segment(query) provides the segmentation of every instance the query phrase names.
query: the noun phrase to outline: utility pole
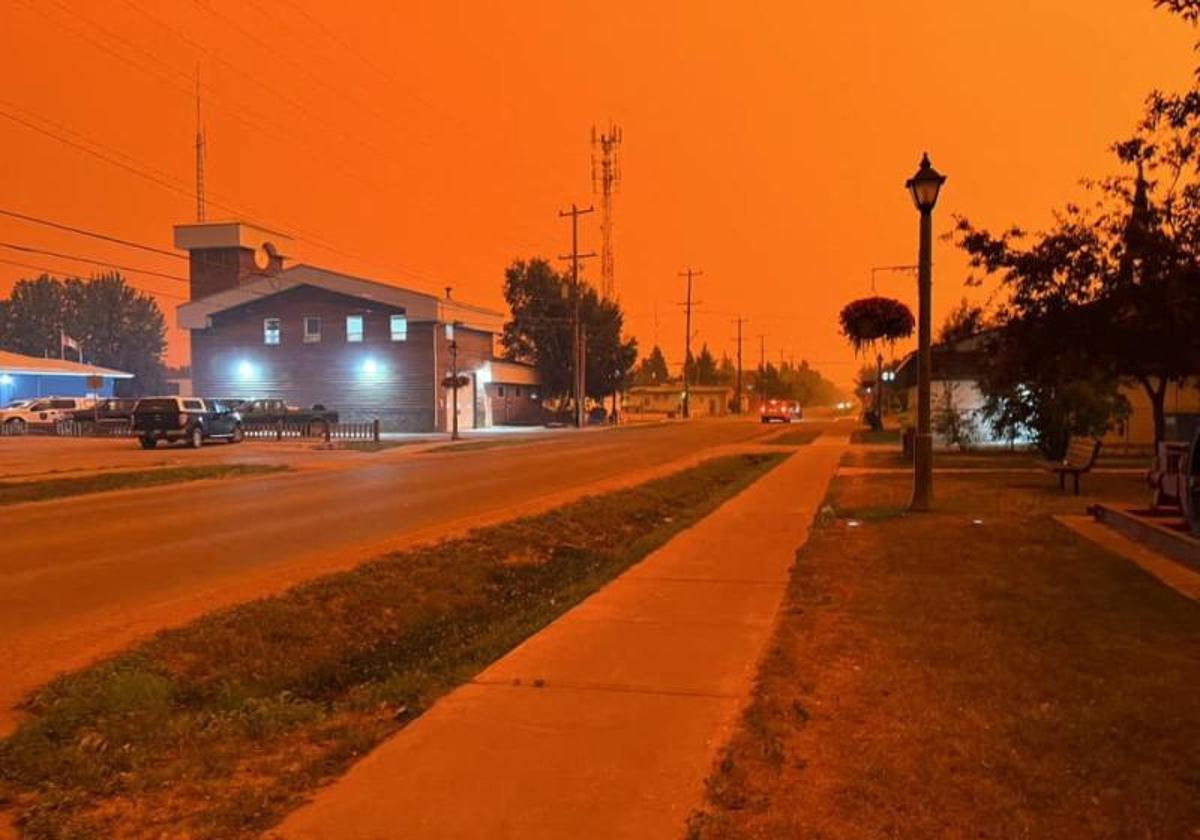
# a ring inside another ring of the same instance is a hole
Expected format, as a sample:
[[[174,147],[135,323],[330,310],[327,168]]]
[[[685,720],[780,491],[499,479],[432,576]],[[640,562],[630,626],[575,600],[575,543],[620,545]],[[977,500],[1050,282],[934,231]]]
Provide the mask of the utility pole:
[[[622,139],[622,129],[610,123],[608,131],[597,134],[596,127],[592,127],[592,173],[593,193],[601,196],[601,295],[607,299],[615,299],[615,275],[613,241],[613,195],[621,180],[618,152]]]
[[[196,77],[196,129],[195,152],[196,176],[196,215],[198,223],[205,221],[205,166],[206,138],[202,119],[200,81],[200,66],[197,62]]]
[[[580,428],[584,427],[584,401],[586,393],[585,368],[585,353],[582,327],[580,319],[579,260],[594,257],[595,253],[580,254],[578,248],[578,216],[594,212],[593,205],[581,210],[574,202],[569,211],[559,211],[559,217],[571,217],[572,233],[572,253],[559,259],[570,260],[572,275],[573,321],[573,342],[574,352],[573,375],[573,394],[575,402],[575,414],[576,426]]]
[[[682,305],[686,306],[685,327],[685,353],[683,367],[683,397],[682,414],[685,419],[690,418],[690,401],[689,362],[691,358],[690,348],[691,344],[691,318],[693,305],[692,294],[693,277],[702,276],[703,272],[693,270],[689,265],[684,272],[680,272],[678,276],[687,277],[687,291],[686,302]]]
[[[743,356],[743,331],[742,329],[745,319],[739,316],[736,320],[737,330],[737,358],[735,394],[735,413],[742,413],[742,405],[743,383],[742,378]]]

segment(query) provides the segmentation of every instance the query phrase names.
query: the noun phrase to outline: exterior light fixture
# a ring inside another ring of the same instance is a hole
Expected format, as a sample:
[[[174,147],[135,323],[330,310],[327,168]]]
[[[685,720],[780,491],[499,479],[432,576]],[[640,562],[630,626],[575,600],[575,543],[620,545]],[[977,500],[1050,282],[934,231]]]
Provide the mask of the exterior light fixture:
[[[361,365],[362,373],[369,377],[373,377],[379,373],[380,367],[377,361],[372,358],[368,358]]]
[[[249,380],[255,378],[257,374],[257,371],[254,365],[248,360],[243,360],[238,364],[237,371],[239,378],[243,380]]]
[[[932,168],[927,152],[921,160],[917,173],[905,183],[909,190],[915,205],[922,214],[931,213],[938,199],[940,188],[947,178]]]
[[[0,374],[0,385],[5,386],[11,386],[14,382],[14,378],[10,374],[4,373],[6,374]]]

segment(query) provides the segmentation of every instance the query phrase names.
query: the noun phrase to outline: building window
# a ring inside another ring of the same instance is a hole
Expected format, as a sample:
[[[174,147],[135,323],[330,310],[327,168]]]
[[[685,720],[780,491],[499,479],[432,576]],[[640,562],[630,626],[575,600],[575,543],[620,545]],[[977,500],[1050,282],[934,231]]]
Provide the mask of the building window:
[[[346,341],[352,343],[359,343],[363,341],[364,333],[364,319],[362,315],[350,315],[346,317]]]
[[[265,345],[279,345],[281,330],[279,318],[265,318],[263,324],[263,340]]]
[[[321,319],[317,316],[305,316],[303,320],[304,328],[303,341],[306,343],[315,343],[320,341],[321,337]]]
[[[505,395],[505,389],[503,385],[499,385],[501,386],[498,386],[498,396],[500,397],[504,397]]]
[[[516,386],[515,389],[515,396],[519,398],[520,396],[521,398],[521,390],[520,386]]]
[[[393,314],[390,318],[390,335],[391,341],[407,341],[407,319],[406,315]]]

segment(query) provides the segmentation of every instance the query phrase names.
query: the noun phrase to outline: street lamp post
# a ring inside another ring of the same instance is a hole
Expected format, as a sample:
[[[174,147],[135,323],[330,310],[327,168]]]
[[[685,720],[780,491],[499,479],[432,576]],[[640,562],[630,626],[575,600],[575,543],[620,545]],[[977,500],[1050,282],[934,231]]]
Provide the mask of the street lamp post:
[[[458,347],[456,337],[456,323],[447,323],[446,328],[446,335],[449,340],[449,350],[451,358],[451,390],[452,408],[451,421],[452,425],[451,440],[460,440],[458,421],[458,397],[459,379],[457,361]]]
[[[932,212],[946,177],[932,168],[927,152],[922,158],[918,172],[905,183],[920,214],[918,270],[919,313],[918,318],[918,387],[917,426],[914,455],[914,487],[910,508],[915,511],[929,510],[932,502],[933,467],[933,445],[931,419],[931,387],[932,369],[931,346],[932,251]]]

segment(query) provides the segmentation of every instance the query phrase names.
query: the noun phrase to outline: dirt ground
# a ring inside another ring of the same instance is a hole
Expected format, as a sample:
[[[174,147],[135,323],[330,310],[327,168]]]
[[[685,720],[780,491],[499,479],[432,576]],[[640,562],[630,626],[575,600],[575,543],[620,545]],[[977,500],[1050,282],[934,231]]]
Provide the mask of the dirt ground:
[[[1050,518],[1055,513],[1080,513],[1096,499],[1143,500],[1145,487],[1136,475],[1092,475],[1079,499],[1061,493],[1047,475],[1003,474],[937,477],[937,512],[913,516],[902,513],[911,483],[906,476],[878,475],[837,478],[831,490],[831,506],[798,558],[791,589],[751,704],[709,784],[707,805],[690,821],[689,834],[697,838],[1018,837],[1197,837],[1200,825],[1200,605],[1162,584],[1136,566],[1085,541]]]

